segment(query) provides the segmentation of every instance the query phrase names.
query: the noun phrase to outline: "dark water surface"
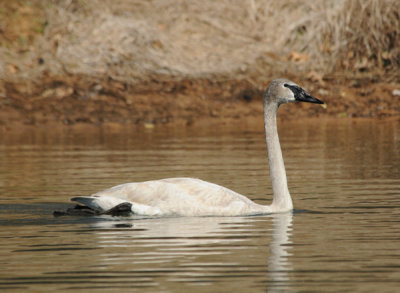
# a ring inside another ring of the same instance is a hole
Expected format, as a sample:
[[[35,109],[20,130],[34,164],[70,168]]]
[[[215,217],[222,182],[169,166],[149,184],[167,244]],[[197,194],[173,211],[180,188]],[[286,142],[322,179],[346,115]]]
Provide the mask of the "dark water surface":
[[[279,123],[288,180],[295,207],[294,213],[253,217],[154,218],[68,217],[53,218],[52,210],[69,208],[68,198],[75,196],[89,194],[120,183],[181,176],[196,177],[226,186],[264,204],[270,204],[271,193],[264,139],[262,128],[235,128],[205,129],[191,127],[182,129],[162,128],[119,131],[108,129],[74,130],[68,129],[0,133],[0,290],[20,292],[72,291],[77,292],[107,291],[176,292],[398,292],[400,285],[400,123],[395,121],[314,121]]]

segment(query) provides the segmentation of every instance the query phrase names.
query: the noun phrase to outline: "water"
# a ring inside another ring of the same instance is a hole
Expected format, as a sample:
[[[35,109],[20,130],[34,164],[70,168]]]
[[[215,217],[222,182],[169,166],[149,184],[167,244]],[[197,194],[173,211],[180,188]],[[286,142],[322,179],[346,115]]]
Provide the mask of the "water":
[[[2,132],[0,139],[0,291],[44,292],[48,291],[103,292],[122,290],[148,292],[266,292],[396,292],[400,284],[400,121],[316,121],[280,122],[280,133],[290,189],[295,207],[294,213],[252,217],[152,218],[110,218],[52,217],[52,210],[69,208],[68,199],[73,196],[88,194],[119,183],[179,176],[196,177],[226,186],[264,204],[271,203],[271,193],[262,127],[251,127],[208,129],[191,127],[182,129],[164,128],[146,129],[64,129],[11,132]]]

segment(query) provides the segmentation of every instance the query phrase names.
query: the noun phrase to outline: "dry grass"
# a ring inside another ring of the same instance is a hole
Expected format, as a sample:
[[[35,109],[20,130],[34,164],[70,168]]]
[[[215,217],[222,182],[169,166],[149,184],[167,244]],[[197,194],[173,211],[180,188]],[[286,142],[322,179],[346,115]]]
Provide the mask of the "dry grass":
[[[202,1],[158,0],[149,1],[133,0],[76,0],[47,2],[43,0],[47,21],[47,25],[42,36],[37,39],[35,47],[21,58],[7,49],[0,50],[1,74],[7,76],[6,61],[14,59],[25,76],[37,76],[45,72],[96,75],[107,75],[120,80],[133,80],[148,79],[155,75],[165,75],[175,78],[187,77],[191,78],[219,76],[245,78],[250,75],[265,76],[285,72],[301,73],[313,71],[323,75],[334,72],[372,72],[383,78],[390,73],[398,75],[400,64],[400,0],[351,0],[323,1],[299,0],[295,1],[241,0]],[[42,66],[35,66],[39,57],[46,61]]]
[[[291,33],[286,37],[287,43],[296,50],[307,52],[313,62],[310,66],[326,72],[338,70],[367,71],[377,70],[384,74],[393,70],[397,72],[400,66],[400,2],[395,0],[339,0],[337,1],[320,1],[310,8],[309,13],[297,21],[291,28]]]

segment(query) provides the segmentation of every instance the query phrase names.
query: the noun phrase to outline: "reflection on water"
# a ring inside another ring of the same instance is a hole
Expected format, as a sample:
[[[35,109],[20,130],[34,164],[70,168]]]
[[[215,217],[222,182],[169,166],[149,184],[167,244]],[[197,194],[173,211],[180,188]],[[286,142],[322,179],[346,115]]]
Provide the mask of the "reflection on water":
[[[265,219],[257,217],[239,217],[221,218],[215,217],[143,219],[132,222],[125,222],[126,225],[133,224],[132,228],[121,230],[115,229],[115,223],[109,222],[99,222],[92,226],[96,231],[96,245],[109,252],[102,254],[98,265],[106,267],[112,266],[116,271],[122,271],[128,267],[141,275],[155,274],[154,279],[163,278],[169,282],[202,285],[210,285],[221,282],[221,288],[227,288],[232,277],[239,278],[247,278],[252,275],[252,282],[244,282],[243,291],[250,285],[257,286],[257,279],[261,282],[268,275],[272,281],[280,282],[285,279],[281,271],[287,263],[287,247],[283,246],[289,243],[289,228],[291,223],[292,213],[270,216]],[[264,256],[260,259],[248,258],[251,250],[264,250]],[[265,248],[270,246],[269,253]],[[176,291],[175,287],[167,287]],[[253,242],[256,237],[258,244]],[[231,289],[237,288],[237,283]],[[271,217],[273,223],[271,228]],[[162,274],[158,276],[161,269]]]
[[[113,291],[119,289],[137,289],[150,292],[171,292],[204,291],[208,292],[369,291],[396,291],[400,283],[400,237],[398,231],[400,220],[400,122],[357,121],[351,121],[305,121],[293,123],[280,123],[280,132],[290,189],[296,210],[292,213],[255,217],[146,218],[119,218],[101,217],[93,218],[51,217],[52,210],[66,208],[68,198],[91,193],[119,183],[175,176],[197,177],[229,187],[263,204],[269,203],[272,198],[262,128],[224,129],[168,128],[148,130],[127,129],[119,130],[106,129],[45,131],[2,133],[0,139],[0,290],[35,291],[72,290],[86,292],[90,290]]]
[[[272,236],[270,242],[270,251],[271,253],[268,259],[268,269],[271,280],[271,287],[273,287],[268,289],[274,288],[277,284],[282,284],[279,288],[287,292],[289,289],[288,285],[290,280],[288,273],[291,269],[290,261],[289,256],[291,255],[288,248],[291,243],[290,238],[289,239],[292,223],[292,213],[286,213],[284,214],[280,214],[272,215],[272,219],[273,225],[271,233]]]

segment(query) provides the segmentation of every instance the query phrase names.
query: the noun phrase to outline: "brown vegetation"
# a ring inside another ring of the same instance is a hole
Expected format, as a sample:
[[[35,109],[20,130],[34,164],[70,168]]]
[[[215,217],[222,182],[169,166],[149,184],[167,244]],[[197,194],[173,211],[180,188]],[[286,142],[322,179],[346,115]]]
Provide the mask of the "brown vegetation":
[[[395,116],[400,113],[400,97],[395,89],[400,89],[400,2],[395,0],[283,1],[252,0],[192,1],[166,0],[141,1],[105,0],[74,0],[64,1],[24,0],[14,1],[0,0],[0,123],[4,125],[19,123],[31,124],[62,123],[163,123],[181,121],[189,125],[199,118],[250,119],[261,112],[260,98],[262,91],[272,77],[285,76],[301,83],[311,92],[328,102],[328,108],[309,108],[301,113],[292,109],[282,110],[286,117],[325,115],[340,117],[376,117]]]

